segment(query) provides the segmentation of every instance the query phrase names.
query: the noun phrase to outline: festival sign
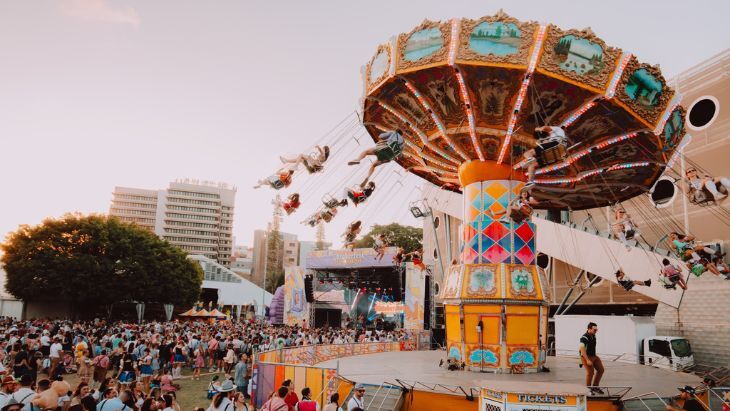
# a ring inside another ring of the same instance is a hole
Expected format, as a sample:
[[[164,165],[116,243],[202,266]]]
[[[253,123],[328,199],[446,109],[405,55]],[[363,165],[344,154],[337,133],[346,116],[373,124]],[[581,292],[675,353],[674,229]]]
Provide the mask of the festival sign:
[[[401,302],[393,302],[377,301],[374,306],[374,311],[379,314],[387,316],[392,316],[402,314],[404,311],[404,304]]]
[[[408,263],[406,270],[405,308],[404,328],[412,330],[423,330],[424,326],[425,282],[425,273],[412,264]]]
[[[302,326],[308,317],[308,304],[306,301],[304,287],[304,269],[297,266],[285,268],[284,301],[284,323],[288,325],[297,325]]]
[[[305,268],[314,270],[329,269],[348,269],[378,267],[390,267],[394,266],[393,258],[397,252],[397,247],[387,247],[382,258],[377,258],[377,252],[371,248],[358,248],[351,250],[316,250],[311,252],[307,257]]]

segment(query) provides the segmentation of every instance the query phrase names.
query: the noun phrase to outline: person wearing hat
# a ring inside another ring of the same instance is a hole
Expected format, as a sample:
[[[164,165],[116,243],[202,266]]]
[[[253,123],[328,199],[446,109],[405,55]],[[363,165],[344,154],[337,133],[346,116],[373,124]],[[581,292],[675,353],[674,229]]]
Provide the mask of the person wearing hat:
[[[213,399],[208,411],[237,411],[248,410],[248,406],[244,402],[242,394],[236,392],[234,384],[231,380],[227,380],[218,388],[218,392]]]
[[[356,408],[365,409],[364,403],[365,387],[362,383],[357,383],[355,387],[353,396],[348,403],[347,408],[348,411],[352,411]]]
[[[684,402],[681,408],[677,408],[670,405],[665,406],[667,411],[706,411],[706,409],[695,396],[696,391],[694,387],[688,386],[686,386],[678,389],[680,392],[679,399],[683,400]]]
[[[19,383],[20,387],[12,395],[12,399],[19,403],[23,406],[30,404],[34,394],[37,394],[31,387],[33,382],[31,376],[27,374],[20,377]]]
[[[1,411],[21,411],[23,408],[23,404],[18,402],[11,398],[1,409]]]
[[[0,407],[4,406],[12,399],[12,395],[15,391],[16,387],[16,380],[10,375],[5,375],[2,379],[0,386]]]

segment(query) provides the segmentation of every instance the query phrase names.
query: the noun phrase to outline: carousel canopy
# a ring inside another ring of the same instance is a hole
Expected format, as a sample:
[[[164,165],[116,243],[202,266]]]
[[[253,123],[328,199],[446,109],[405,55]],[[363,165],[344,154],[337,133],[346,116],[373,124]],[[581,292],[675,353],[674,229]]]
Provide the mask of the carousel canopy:
[[[501,12],[494,16],[446,21],[428,21],[380,46],[364,69],[363,122],[374,140],[383,131],[401,128],[405,139],[404,153],[397,160],[403,167],[440,187],[460,192],[457,170],[467,160],[490,160],[516,168],[524,151],[535,146],[534,128],[545,125],[564,127],[569,138],[567,155],[555,163],[538,169],[533,194],[541,203],[541,208],[582,209],[608,205],[644,193],[662,173],[684,136],[684,109],[678,105],[679,97],[667,84],[658,67],[641,62],[632,54],[606,44],[589,29],[565,30],[554,25],[520,21]]]

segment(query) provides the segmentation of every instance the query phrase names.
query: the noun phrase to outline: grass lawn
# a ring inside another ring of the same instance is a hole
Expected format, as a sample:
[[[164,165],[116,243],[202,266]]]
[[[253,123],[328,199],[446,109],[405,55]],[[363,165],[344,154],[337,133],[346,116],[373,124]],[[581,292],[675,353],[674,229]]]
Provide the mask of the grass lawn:
[[[176,393],[178,402],[182,411],[191,411],[195,408],[200,407],[207,409],[211,401],[206,398],[208,384],[215,373],[201,373],[200,381],[196,380],[194,381],[189,378],[190,373],[190,369],[183,369],[183,378],[175,380],[175,383],[180,385],[181,389]],[[78,374],[66,374],[63,379],[71,385],[71,389],[74,390],[79,382]],[[218,373],[221,380],[225,377],[223,373]],[[44,378],[44,375],[38,378]]]

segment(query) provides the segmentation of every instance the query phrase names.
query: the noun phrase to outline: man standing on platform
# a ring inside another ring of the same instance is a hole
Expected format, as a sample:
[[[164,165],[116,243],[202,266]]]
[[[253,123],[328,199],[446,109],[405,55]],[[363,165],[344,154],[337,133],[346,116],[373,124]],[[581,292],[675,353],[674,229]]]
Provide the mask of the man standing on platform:
[[[586,374],[586,386],[591,387],[592,394],[601,394],[603,393],[599,386],[604,370],[601,359],[596,354],[596,343],[597,323],[590,322],[587,327],[587,331],[580,339],[580,353],[582,364],[585,368]]]

